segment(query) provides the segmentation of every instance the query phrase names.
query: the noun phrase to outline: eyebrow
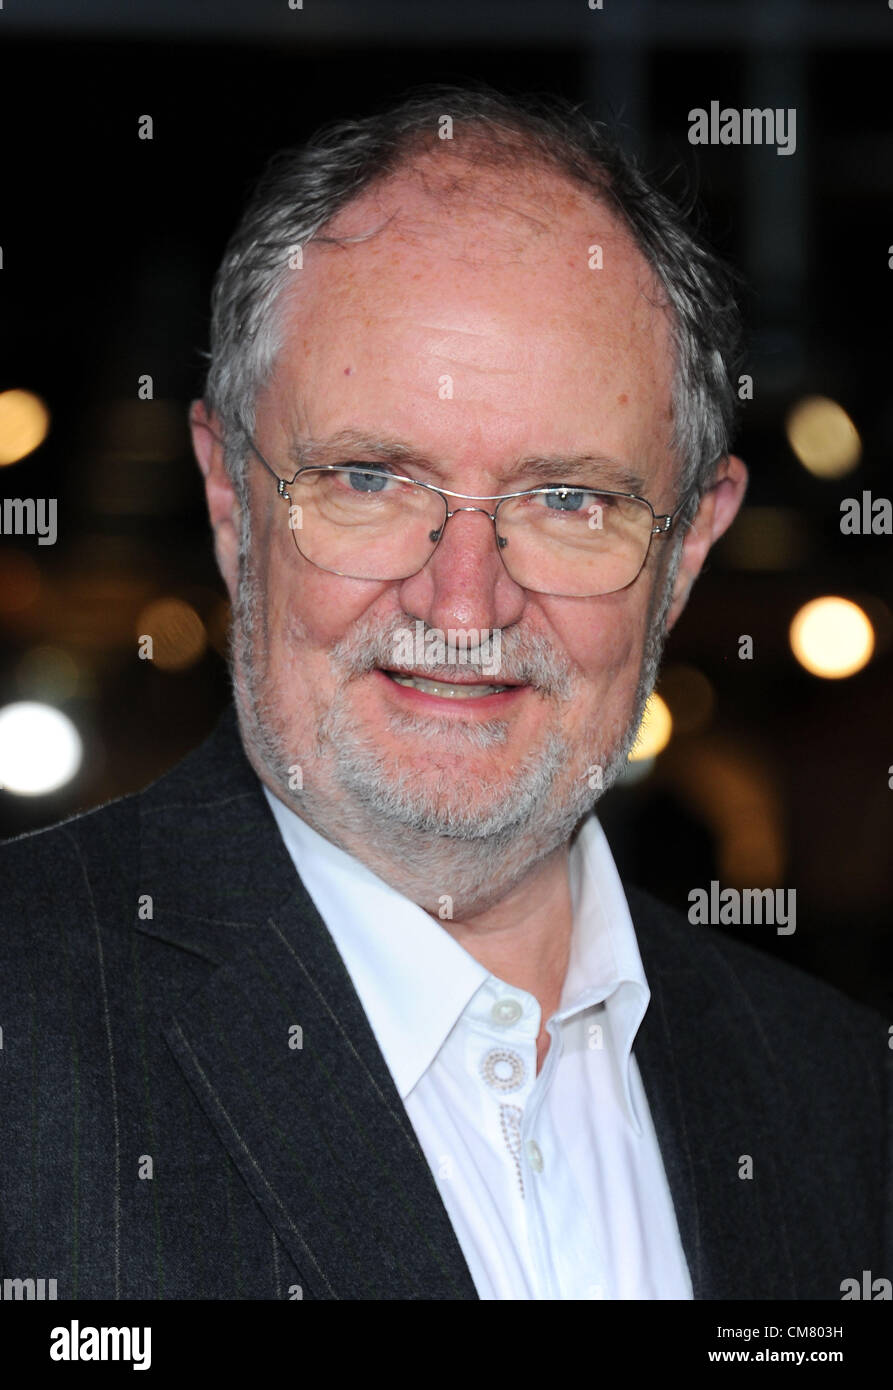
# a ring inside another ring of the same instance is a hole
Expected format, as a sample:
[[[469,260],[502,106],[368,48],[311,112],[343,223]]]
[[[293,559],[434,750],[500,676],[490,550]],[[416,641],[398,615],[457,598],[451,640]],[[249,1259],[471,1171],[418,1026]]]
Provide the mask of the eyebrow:
[[[324,440],[295,439],[289,450],[289,456],[296,469],[345,462],[373,462],[407,473],[419,471],[430,474],[445,487],[449,485],[449,477],[443,468],[410,444],[400,439],[371,435],[352,429],[345,429]],[[566,482],[571,474],[577,475],[575,481],[588,482],[595,488],[640,494],[645,480],[619,460],[597,454],[563,455],[532,456],[517,461],[501,475],[503,485],[530,479],[532,485]]]

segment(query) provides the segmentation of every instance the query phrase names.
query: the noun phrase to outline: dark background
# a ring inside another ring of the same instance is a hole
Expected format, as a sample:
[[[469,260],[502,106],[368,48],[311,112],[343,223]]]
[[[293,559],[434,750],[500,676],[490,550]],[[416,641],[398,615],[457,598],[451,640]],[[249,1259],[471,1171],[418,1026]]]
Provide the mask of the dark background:
[[[771,928],[728,928],[889,1012],[893,1008],[890,839],[891,537],[840,535],[840,500],[866,490],[889,497],[893,410],[889,395],[893,152],[890,114],[893,13],[880,3],[620,3],[592,12],[584,0],[327,3],[185,3],[181,0],[54,3],[6,4],[0,15],[0,124],[3,152],[0,390],[21,386],[42,396],[53,416],[45,444],[1,475],[3,496],[58,498],[59,541],[47,548],[28,537],[0,536],[0,702],[44,698],[70,713],[87,745],[80,775],[53,796],[21,797],[0,790],[0,837],[18,834],[145,785],[203,738],[228,697],[225,591],[215,571],[198,472],[187,445],[186,405],[201,389],[211,278],[247,192],[269,154],[336,116],[365,114],[420,82],[481,79],[512,92],[556,90],[626,124],[630,145],[674,187],[697,183],[712,239],[744,273],[753,394],[737,444],[753,474],[746,512],[714,555],[669,643],[661,689],[676,719],[676,733],[647,776],[610,794],[600,811],[623,873],[685,909],[690,888],[723,885],[796,888],[797,934],[779,938]],[[800,668],[788,647],[788,624],[801,603],[827,592],[857,599],[873,619],[879,646],[869,666],[848,680],[821,680]],[[863,438],[863,462],[849,477],[824,481],[804,471],[785,440],[785,413],[802,395],[824,393],[844,405]],[[690,147],[687,111],[715,99],[728,106],[797,107],[797,153],[784,158],[768,147]],[[136,658],[145,604],[169,596],[189,603],[205,628],[206,651],[182,670]],[[138,377],[152,374],[154,400],[138,400]],[[739,635],[753,636],[754,660],[738,659]],[[138,118],[152,115],[154,139],[137,139]]]

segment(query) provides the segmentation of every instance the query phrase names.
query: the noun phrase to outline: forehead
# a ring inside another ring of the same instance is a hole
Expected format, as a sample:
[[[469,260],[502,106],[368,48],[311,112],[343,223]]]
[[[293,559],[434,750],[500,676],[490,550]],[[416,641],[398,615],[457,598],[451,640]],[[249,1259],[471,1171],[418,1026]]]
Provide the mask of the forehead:
[[[426,445],[417,434],[439,427],[447,400],[470,448],[495,446],[524,453],[597,447],[620,458],[627,449],[667,452],[674,353],[670,325],[656,278],[614,211],[558,175],[540,170],[471,169],[464,161],[436,155],[384,181],[347,206],[325,230],[326,238],[361,238],[343,245],[310,242],[299,281],[288,288],[280,307],[282,351],[275,375],[293,409],[294,427],[317,438],[344,428],[375,428]]]

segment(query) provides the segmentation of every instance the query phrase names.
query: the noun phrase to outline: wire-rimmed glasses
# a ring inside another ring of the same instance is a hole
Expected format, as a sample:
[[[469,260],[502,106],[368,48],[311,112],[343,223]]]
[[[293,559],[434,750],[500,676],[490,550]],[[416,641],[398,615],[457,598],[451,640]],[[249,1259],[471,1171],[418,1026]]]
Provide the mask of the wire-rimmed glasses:
[[[524,589],[564,597],[589,597],[614,593],[635,581],[645,564],[653,537],[667,534],[697,488],[689,488],[672,514],[657,515],[649,501],[633,493],[605,491],[582,485],[553,484],[487,497],[464,495],[362,461],[300,467],[289,480],[280,476],[247,435],[252,450],[276,480],[278,493],[289,505],[289,527],[299,554],[319,568],[346,577],[384,582],[405,579],[418,572],[431,558],[451,517],[460,511],[481,512],[492,520],[500,553],[509,576]],[[450,507],[449,498],[476,503],[496,503],[493,512],[482,506]]]

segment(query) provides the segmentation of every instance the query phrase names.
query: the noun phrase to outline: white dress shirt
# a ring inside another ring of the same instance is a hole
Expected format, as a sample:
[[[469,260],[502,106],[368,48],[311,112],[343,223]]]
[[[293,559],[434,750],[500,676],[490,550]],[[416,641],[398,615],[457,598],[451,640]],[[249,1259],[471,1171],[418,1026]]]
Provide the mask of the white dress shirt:
[[[691,1285],[664,1168],[632,1045],[650,998],[625,895],[605,835],[594,813],[587,818],[569,852],[574,931],[560,1006],[546,1023],[551,1040],[541,1073],[536,1076],[536,1044],[541,1022],[541,1008],[534,996],[491,975],[437,920],[317,832],[264,788],[287,849],[345,964],[424,1152],[481,1299],[691,1299]]]

